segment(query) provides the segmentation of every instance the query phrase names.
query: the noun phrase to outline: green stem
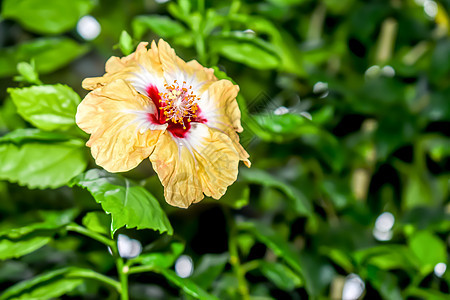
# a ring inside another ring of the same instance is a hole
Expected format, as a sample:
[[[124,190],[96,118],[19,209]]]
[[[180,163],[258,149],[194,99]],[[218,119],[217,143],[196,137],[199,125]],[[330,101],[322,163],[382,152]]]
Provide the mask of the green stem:
[[[382,24],[378,42],[378,45],[376,55],[376,61],[378,64],[382,64],[386,62],[391,58],[397,34],[398,26],[398,22],[392,18],[387,18]]]
[[[107,238],[95,232],[91,231],[86,228],[75,223],[73,223],[66,226],[66,230],[76,232],[80,234],[84,235],[98,241],[106,245],[112,250],[116,263],[117,270],[119,275],[120,283],[103,275],[99,274],[94,278],[108,284],[114,286],[118,290],[121,295],[121,300],[128,300],[128,279],[127,274],[128,266],[124,267],[124,263],[118,251],[117,245],[115,241]],[[83,273],[78,276],[83,276]],[[84,277],[89,276],[85,274]],[[92,278],[92,276],[89,277]]]
[[[115,288],[120,294],[121,290],[121,286],[119,282],[102,274],[95,272],[86,272],[80,271],[76,270],[78,271],[71,272],[69,277],[80,278],[94,279],[104,283]]]
[[[76,232],[91,238],[100,242],[111,248],[115,246],[114,241],[107,238],[98,233],[91,231],[84,227],[74,223],[68,225],[66,225],[65,229],[69,231],[71,231]]]
[[[308,30],[307,37],[309,41],[313,41],[315,42],[320,40],[321,38],[323,28],[326,15],[326,6],[322,3],[320,3],[314,10],[311,17]]]
[[[425,152],[423,145],[423,140],[425,139],[419,139],[419,140],[415,142],[414,148],[415,150],[413,156],[413,161],[416,166],[421,169],[426,169]]]
[[[207,62],[206,51],[205,43],[203,35],[199,32],[195,32],[195,46],[198,56],[199,61],[202,65],[207,66]]]
[[[230,231],[229,241],[230,263],[237,279],[238,279],[238,290],[241,295],[241,299],[246,300],[250,300],[249,290],[247,282],[245,278],[245,270],[242,268],[239,256],[237,243],[236,240],[237,231],[234,220],[233,220],[230,212],[226,210],[227,214]]]
[[[233,17],[239,10],[241,4],[239,0],[233,0],[230,6],[229,13],[228,11],[228,16],[230,20],[233,19]],[[227,22],[223,25],[223,29],[222,32],[227,33],[231,31],[231,24],[229,20],[228,22]]]
[[[127,300],[129,299],[128,290],[128,280],[129,266],[125,265],[123,260],[119,253],[117,243],[114,243],[111,248],[114,256],[117,270],[121,287],[121,300]]]
[[[153,266],[137,266],[135,267],[131,267],[128,272],[128,274],[132,274],[148,272],[155,272],[155,267]]]
[[[202,65],[207,66],[208,61],[207,60],[205,40],[204,27],[206,17],[205,10],[205,0],[198,0],[197,5],[198,3],[198,11],[200,14],[200,21],[197,23],[191,23],[190,26],[194,35],[195,45],[196,51],[198,55],[198,60]]]
[[[260,267],[260,262],[257,260],[253,260],[251,261],[241,265],[241,268],[244,273],[248,273],[248,272],[258,268]]]
[[[116,259],[116,265],[119,276],[120,283],[121,287],[121,300],[127,300],[129,299],[128,292],[128,267],[124,266],[124,264],[123,259],[119,256],[117,254]]]
[[[204,15],[205,9],[205,0],[198,0],[198,11],[203,15]]]

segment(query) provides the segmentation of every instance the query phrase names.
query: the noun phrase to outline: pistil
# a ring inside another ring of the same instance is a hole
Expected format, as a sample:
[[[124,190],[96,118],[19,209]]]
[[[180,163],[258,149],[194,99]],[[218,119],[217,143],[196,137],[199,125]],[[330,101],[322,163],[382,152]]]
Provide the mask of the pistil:
[[[190,122],[197,117],[196,113],[198,110],[198,106],[197,102],[200,98],[195,95],[192,90],[192,86],[187,87],[185,80],[180,86],[176,79],[172,85],[164,84],[165,92],[158,94],[162,98],[159,100],[161,104],[160,108],[164,114],[166,121],[170,121],[176,124],[181,124],[185,130],[186,128],[185,121]]]

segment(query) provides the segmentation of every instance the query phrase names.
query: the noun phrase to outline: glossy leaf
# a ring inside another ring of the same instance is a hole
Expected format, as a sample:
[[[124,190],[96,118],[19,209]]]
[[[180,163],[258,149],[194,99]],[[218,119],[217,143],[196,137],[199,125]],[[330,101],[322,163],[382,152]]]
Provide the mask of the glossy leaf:
[[[184,250],[184,244],[179,242],[172,242],[170,245],[170,251],[160,252],[153,251],[149,253],[143,253],[137,257],[129,260],[129,264],[132,265],[137,264],[141,264],[155,269],[162,268],[168,268],[172,266],[176,260],[182,253]]]
[[[10,259],[13,258],[17,258],[35,251],[49,243],[52,239],[51,237],[43,235],[31,235],[29,236],[20,238],[19,240],[12,240],[5,237],[0,237],[0,260]]]
[[[207,254],[203,255],[199,263],[194,269],[191,279],[195,282],[201,287],[205,289],[209,288],[213,283],[220,275],[223,271],[229,259],[229,253],[225,253],[223,254]]]
[[[266,225],[260,223],[252,222],[254,223],[247,222],[238,224],[239,228],[249,231],[254,234],[256,238],[260,241],[265,244],[278,256],[287,262],[287,264],[293,268],[298,274],[303,274],[303,268],[301,264],[301,259],[298,254],[295,250],[293,250],[292,246],[281,238],[275,231]]]
[[[121,33],[119,41],[119,47],[121,51],[124,55],[129,55],[134,49],[133,40],[131,36],[124,30]]]
[[[237,182],[227,188],[225,195],[220,198],[220,203],[223,204],[227,205],[235,209],[239,209],[249,204],[250,189],[247,183]]]
[[[0,179],[3,179],[33,188],[56,188],[66,184],[72,178],[80,173],[86,168],[87,162],[85,155],[84,141],[76,139],[72,139],[65,141],[51,138],[54,136],[59,137],[59,135],[48,134],[33,130],[21,130],[18,132],[13,132],[0,138]],[[39,142],[33,140],[34,136]]]
[[[334,170],[339,170],[343,167],[344,159],[341,148],[338,141],[335,136],[317,126],[314,122],[299,114],[288,113],[280,115],[274,114],[271,110],[266,113],[262,113],[251,115],[245,121],[248,125],[252,126],[252,130],[260,138],[265,141],[280,143],[285,143],[296,139],[300,139],[305,144],[311,147],[317,152],[318,156],[323,158]],[[270,102],[265,105],[264,110],[268,110],[273,109]],[[260,127],[256,131],[254,126]]]
[[[39,76],[36,70],[34,60],[32,60],[31,63],[25,62],[21,62],[17,64],[17,70],[20,75],[15,77],[14,80],[18,81],[22,81],[33,84],[41,84],[43,83],[39,80]]]
[[[73,290],[82,284],[86,278],[90,280],[97,280],[101,277],[103,281],[106,281],[110,284],[119,289],[119,283],[111,279],[103,279],[105,277],[91,270],[73,267],[69,267],[45,273],[28,280],[20,282],[6,290],[0,297],[1,300],[12,299],[50,299],[57,298]]]
[[[246,182],[258,184],[279,189],[286,195],[291,202],[292,206],[298,214],[309,215],[312,209],[311,204],[301,192],[294,187],[289,185],[285,183],[281,180],[276,178],[270,174],[262,170],[253,168],[251,169],[246,169],[241,171],[241,176]]]
[[[160,269],[158,272],[160,273],[168,280],[184,291],[187,294],[197,299],[204,300],[208,300],[219,299],[214,296],[209,294],[204,290],[188,278],[182,278],[178,276],[175,272],[169,269]]]
[[[417,297],[421,299],[434,300],[444,300],[448,299],[448,293],[444,293],[436,290],[431,289],[413,288],[414,289],[409,289],[407,292],[409,296],[413,296]]]
[[[395,278],[393,274],[377,268],[373,266],[370,266],[367,268],[368,278],[372,285],[378,290],[385,300],[386,299],[395,300],[399,300],[403,299],[401,292],[398,286]]]
[[[4,0],[2,7],[2,17],[6,19],[13,19],[19,22],[22,26],[31,31],[46,34],[58,34],[73,28],[76,24],[80,17],[88,13],[94,7],[94,1],[90,0],[73,0],[64,2],[57,0],[48,0],[44,1],[34,0]]]
[[[144,15],[136,17],[133,21],[132,24],[134,35],[137,39],[141,39],[144,34],[149,30],[150,30],[158,35],[163,38],[175,37],[184,33],[185,29],[183,25],[176,21],[165,16],[157,15]]]
[[[20,128],[22,129],[17,129],[5,135],[0,138],[0,142],[10,142],[19,145],[32,142],[40,142],[44,143],[53,142],[62,142],[71,140],[68,135],[56,132],[47,132],[32,128]]]
[[[229,35],[224,35],[211,39],[210,44],[212,49],[228,59],[233,61],[242,63],[256,69],[272,69],[278,67],[280,63],[280,58],[272,47],[271,45],[259,38],[244,34],[231,34]]]
[[[335,263],[341,267],[347,272],[351,274],[354,269],[354,266],[352,261],[348,254],[348,253],[345,252],[337,248],[333,248],[324,247],[320,248],[320,253],[328,257]]]
[[[417,258],[421,266],[421,271],[425,273],[430,272],[434,267],[438,263],[447,261],[447,255],[446,246],[444,242],[432,233],[428,231],[420,231],[415,234],[409,239],[409,246],[411,250]]]
[[[281,70],[302,76],[306,75],[303,64],[302,56],[303,52],[296,46],[297,41],[289,34],[276,26],[269,20],[259,16],[243,14],[237,14],[229,17],[233,18],[231,20],[244,24],[242,25],[254,31],[256,35],[268,35],[273,48],[279,55],[281,61],[279,67]]]
[[[26,235],[39,230],[41,231],[45,231],[58,229],[63,226],[73,221],[77,214],[77,211],[74,209],[70,209],[63,211],[40,211],[42,222],[33,223],[29,225],[21,227],[4,230],[0,230],[0,237],[4,236],[10,239],[18,239]]]
[[[166,232],[171,235],[173,230],[167,217],[161,208],[159,202],[146,190],[142,187],[137,185],[130,180],[119,175],[111,174],[99,169],[93,169],[81,174],[72,180],[70,184],[72,186],[77,185],[87,189],[93,196],[96,201],[101,204],[106,213],[111,214],[112,220],[111,230],[113,235],[119,228],[125,226],[128,228],[147,229],[153,229],[161,233]]]
[[[26,127],[25,122],[17,113],[17,110],[12,101],[9,97],[4,100],[2,107],[1,105],[0,108],[0,132],[3,131],[5,132],[14,130],[19,128],[23,128]]]
[[[283,290],[287,291],[291,291],[297,287],[301,286],[302,281],[300,277],[293,272],[286,266],[284,264],[278,263],[269,262],[261,261],[260,266],[261,273],[265,276],[278,287]]]
[[[413,272],[416,265],[416,260],[413,254],[410,249],[402,245],[381,245],[383,246],[372,247],[356,251],[353,255],[357,263],[363,266],[367,266],[369,264],[376,266],[381,269],[385,270],[396,269],[405,269]]]
[[[100,233],[105,235],[109,235],[111,226],[111,217],[103,212],[99,211],[95,211],[93,212],[89,212],[84,216],[82,220],[82,224],[87,228],[92,231]]]
[[[17,74],[17,64],[24,61],[29,61],[34,58],[37,72],[41,74],[49,73],[67,65],[69,63],[76,58],[87,52],[88,47],[77,43],[71,39],[63,37],[59,37],[57,38],[40,38],[25,42],[13,47],[0,49],[0,77],[3,77]]]
[[[8,89],[12,99],[17,108],[19,114],[26,120],[38,128],[46,131],[61,130],[67,129],[75,125],[75,117],[77,106],[81,100],[79,96],[68,86],[59,84],[55,85],[46,85],[34,86],[26,88],[22,88]]]

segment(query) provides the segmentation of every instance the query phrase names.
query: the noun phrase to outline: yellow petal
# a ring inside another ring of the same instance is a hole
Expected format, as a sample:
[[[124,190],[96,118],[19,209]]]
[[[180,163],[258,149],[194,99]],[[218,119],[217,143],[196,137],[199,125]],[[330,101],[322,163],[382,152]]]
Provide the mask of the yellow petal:
[[[236,180],[238,171],[239,156],[232,144],[230,139],[227,135],[215,130],[209,128],[205,125],[200,123],[192,123],[190,131],[185,138],[174,138],[168,131],[161,135],[156,146],[155,150],[150,157],[153,167],[157,173],[164,187],[165,198],[168,203],[172,205],[185,208],[193,203],[198,202],[204,198],[203,193],[208,196],[218,199],[226,192],[227,187]]]
[[[239,143],[239,137],[236,131],[242,133],[243,129],[240,122],[241,114],[236,99],[237,95],[239,91],[239,87],[228,80],[220,80],[210,85],[207,91],[203,94],[199,104],[202,114],[207,120],[207,125],[220,131],[228,135],[231,139],[236,150],[239,154],[241,160],[243,160],[247,167],[250,167],[249,155]]]
[[[199,78],[200,81],[216,81],[218,80],[216,76],[214,74],[214,69],[210,68],[206,68],[201,65],[198,61],[194,60],[192,60],[186,63],[192,73],[196,73],[196,74]]]
[[[206,195],[218,199],[224,195],[228,186],[236,181],[238,173],[239,156],[230,138],[225,134],[219,131],[212,129],[201,123],[193,123],[189,135],[196,135],[195,136],[195,142],[191,141],[189,136],[187,138],[195,158],[198,163],[199,169],[198,173],[203,191]]]
[[[194,159],[192,155],[186,147],[180,147],[169,132],[165,132],[160,137],[156,145],[155,150],[150,157],[154,169],[164,187],[164,195],[167,202],[172,205],[183,208],[187,208],[191,203],[200,201],[204,197],[199,179],[196,173],[196,167]]]
[[[122,58],[112,57],[106,62],[105,70],[106,74],[101,77],[86,78],[82,83],[83,88],[89,90],[93,90],[116,80],[121,79],[132,81],[136,73],[140,73],[143,70],[161,78],[161,86],[163,85],[162,80],[163,73],[157,49],[154,41],[150,50],[145,47],[149,44],[145,42],[141,42],[134,53]],[[154,82],[149,82],[152,84],[157,84]]]
[[[164,40],[160,39],[158,43],[159,56],[165,78],[168,84],[172,84],[176,79],[178,83],[186,82],[187,86],[192,86],[197,96],[204,92],[213,82],[217,81],[217,79],[214,75],[214,70],[212,69],[201,66],[197,61],[193,60],[187,63],[177,56],[174,50]]]
[[[111,172],[125,172],[135,167],[152,153],[155,144],[161,132],[165,130],[166,126],[152,124],[148,118],[148,114],[153,112],[155,108],[152,101],[137,93],[126,81],[119,79],[89,93],[77,108],[76,121],[79,127],[86,132],[92,134],[86,146],[91,147],[91,151],[96,163]]]

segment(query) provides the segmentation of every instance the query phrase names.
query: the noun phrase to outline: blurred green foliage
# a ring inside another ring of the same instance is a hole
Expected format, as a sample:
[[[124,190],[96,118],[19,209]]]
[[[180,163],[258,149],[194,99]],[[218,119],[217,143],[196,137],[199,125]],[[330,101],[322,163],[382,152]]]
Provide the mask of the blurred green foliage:
[[[356,299],[447,299],[450,292],[449,251],[450,236],[449,173],[450,77],[449,1],[380,0],[358,1],[353,0],[179,1],[72,0],[68,1],[6,0],[1,2],[0,43],[0,245],[0,299],[47,299],[51,298],[116,299],[119,295],[133,299],[217,299]],[[229,78],[240,85],[239,101],[244,129],[240,139],[251,156],[252,169],[241,168],[239,178],[220,201],[207,199],[184,211],[165,204],[160,183],[147,161],[127,174],[115,175],[97,169],[84,142],[88,137],[75,126],[76,105],[87,92],[81,89],[82,78],[103,75],[105,61],[112,55],[120,56],[132,52],[139,41],[150,41],[161,37],[167,40],[184,60],[196,59],[206,66],[213,67],[218,78]],[[175,265],[189,257],[193,260],[193,272],[183,279]],[[131,237],[127,252],[119,242],[121,233]],[[130,252],[142,244],[142,254],[133,258]],[[102,32],[94,36],[98,25]]]

